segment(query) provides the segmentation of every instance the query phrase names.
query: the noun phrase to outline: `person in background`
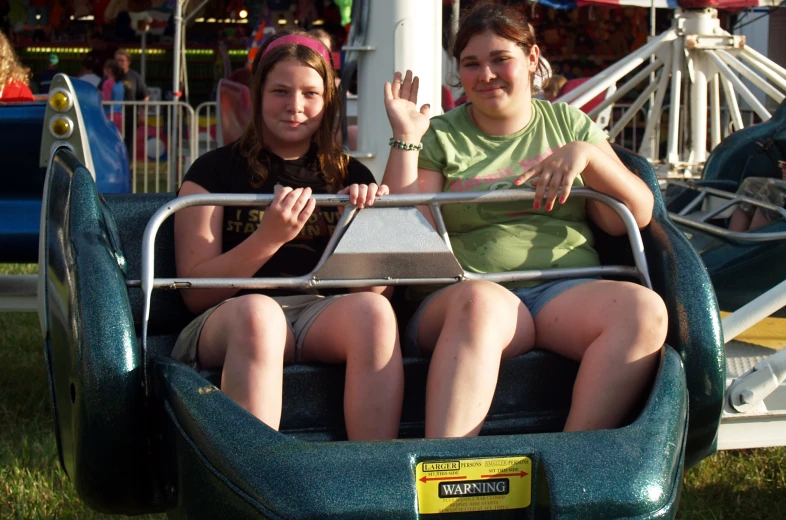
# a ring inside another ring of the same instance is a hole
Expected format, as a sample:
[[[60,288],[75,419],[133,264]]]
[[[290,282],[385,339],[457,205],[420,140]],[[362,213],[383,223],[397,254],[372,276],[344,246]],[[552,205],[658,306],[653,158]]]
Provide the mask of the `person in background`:
[[[0,102],[23,102],[34,101],[33,94],[28,86],[29,80],[29,72],[22,66],[9,41],[3,32],[0,32]]]
[[[130,68],[131,62],[131,55],[126,49],[118,49],[115,53],[115,60],[122,72],[121,77],[114,80],[122,83],[124,90],[124,101],[149,101],[149,95],[144,80],[138,72]],[[138,112],[138,117],[136,122],[134,121],[133,110],[127,107],[125,114],[124,130],[123,134],[129,155],[129,159],[133,161],[134,155],[133,145],[135,126],[143,124],[144,109],[140,108]]]
[[[567,78],[559,73],[551,76],[542,89],[543,98],[548,101],[553,101],[558,97],[561,90],[567,82]]]
[[[49,53],[47,60],[48,66],[46,70],[40,73],[38,78],[39,88],[39,92],[42,94],[48,94],[52,80],[59,71],[58,70],[59,58],[57,54]]]
[[[744,179],[737,191],[737,194],[782,207],[786,206],[786,161],[780,160],[778,164],[781,174],[781,178],[748,177]],[[774,211],[754,206],[748,203],[741,203],[730,218],[728,229],[737,232],[743,232],[758,229],[774,221],[782,218],[780,214]]]
[[[114,59],[110,59],[105,62],[103,70],[105,79],[101,87],[103,101],[124,101],[125,95],[123,83],[117,80],[122,74],[122,70]],[[123,109],[122,105],[111,105],[105,107],[107,115],[115,124],[121,132],[123,127],[122,116]]]
[[[94,64],[89,60],[85,59],[82,63],[81,69],[77,77],[79,80],[85,81],[98,88],[101,82],[101,77],[97,75],[93,72],[94,68]]]

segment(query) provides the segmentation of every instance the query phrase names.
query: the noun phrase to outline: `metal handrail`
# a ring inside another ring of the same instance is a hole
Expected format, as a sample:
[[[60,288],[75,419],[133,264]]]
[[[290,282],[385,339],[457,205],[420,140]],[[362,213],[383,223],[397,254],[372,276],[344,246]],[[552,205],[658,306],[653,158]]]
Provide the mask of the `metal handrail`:
[[[142,348],[143,366],[146,374],[147,346],[147,335],[153,289],[214,288],[317,288],[374,286],[381,285],[448,284],[466,280],[485,280],[497,282],[563,278],[580,276],[621,275],[636,277],[648,288],[652,288],[641,236],[634,217],[626,206],[612,197],[587,188],[577,188],[571,191],[571,196],[605,203],[621,218],[629,237],[635,267],[613,266],[521,271],[481,274],[463,272],[463,276],[455,278],[416,278],[340,280],[317,280],[314,275],[330,255],[346,230],[356,210],[349,202],[348,195],[312,195],[318,205],[346,208],[317,266],[308,274],[300,277],[264,278],[154,278],[154,245],[158,230],[165,220],[177,211],[193,206],[214,205],[261,206],[271,203],[275,195],[229,194],[190,195],[171,200],[151,217],[144,231],[142,247],[141,280],[129,280],[128,286],[141,286],[144,299],[142,322]],[[484,203],[534,200],[534,190],[499,190],[480,193],[446,193],[389,195],[376,200],[374,207],[429,206],[442,239],[446,238],[447,234],[440,209],[442,205],[456,203]]]
[[[668,179],[668,184],[698,192],[697,199],[705,200],[708,195],[726,199],[730,201],[706,214],[699,220],[692,219],[684,216],[685,210],[689,206],[693,208],[699,204],[695,198],[685,209],[678,214],[674,213],[668,213],[671,220],[682,225],[730,240],[746,242],[762,242],[786,239],[786,231],[778,232],[736,232],[705,222],[724,211],[742,203],[746,203],[778,213],[786,221],[786,210],[782,207],[737,194],[705,186],[698,186],[692,183],[673,179]]]

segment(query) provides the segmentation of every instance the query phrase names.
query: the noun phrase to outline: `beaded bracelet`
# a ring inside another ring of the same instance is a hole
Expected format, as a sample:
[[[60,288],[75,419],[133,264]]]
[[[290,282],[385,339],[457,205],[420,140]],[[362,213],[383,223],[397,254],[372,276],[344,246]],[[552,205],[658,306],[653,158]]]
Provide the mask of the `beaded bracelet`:
[[[391,147],[398,148],[404,150],[408,150],[419,151],[423,149],[422,143],[418,144],[408,143],[396,140],[395,138],[390,138],[389,144]]]

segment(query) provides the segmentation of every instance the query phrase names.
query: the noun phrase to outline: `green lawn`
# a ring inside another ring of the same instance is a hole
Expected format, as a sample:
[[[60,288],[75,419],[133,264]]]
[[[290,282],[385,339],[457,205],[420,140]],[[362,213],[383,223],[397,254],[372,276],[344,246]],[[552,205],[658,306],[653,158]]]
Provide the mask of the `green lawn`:
[[[41,338],[36,314],[0,314],[0,437],[0,518],[105,518],[85,507],[77,496],[71,483],[60,468],[54,435]],[[720,452],[686,474],[678,518],[703,520],[736,519],[771,519],[786,518],[786,448]],[[0,265],[0,274],[35,272],[35,266]]]

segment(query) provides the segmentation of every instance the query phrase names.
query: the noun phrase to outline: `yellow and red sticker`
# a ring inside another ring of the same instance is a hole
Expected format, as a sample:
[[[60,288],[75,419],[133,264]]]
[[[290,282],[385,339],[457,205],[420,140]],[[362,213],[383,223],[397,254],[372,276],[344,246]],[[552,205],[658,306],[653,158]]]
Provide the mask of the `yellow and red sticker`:
[[[424,461],[418,463],[416,467],[416,484],[419,513],[424,514],[519,509],[528,507],[531,502],[532,464],[530,459],[524,456],[480,459],[463,459]]]

